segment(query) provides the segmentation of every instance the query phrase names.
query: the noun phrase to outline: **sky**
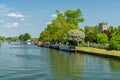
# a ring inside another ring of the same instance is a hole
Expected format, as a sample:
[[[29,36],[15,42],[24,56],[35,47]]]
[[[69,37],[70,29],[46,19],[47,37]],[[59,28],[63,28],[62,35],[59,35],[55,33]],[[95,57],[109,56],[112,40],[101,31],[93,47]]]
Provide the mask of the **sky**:
[[[34,37],[38,38],[41,32],[42,31],[43,31],[52,20],[55,19],[56,15],[55,10],[57,9],[61,12],[63,12],[69,9],[70,9],[74,10],[79,8],[82,12],[83,16],[85,19],[85,21],[84,22],[79,24],[79,27],[83,29],[85,28],[83,27],[88,25],[91,26],[97,25],[102,22],[107,22],[109,26],[116,26],[120,25],[120,0],[0,0],[0,35],[3,36],[9,37],[12,36],[18,36],[21,35],[19,34],[30,33],[31,36]]]

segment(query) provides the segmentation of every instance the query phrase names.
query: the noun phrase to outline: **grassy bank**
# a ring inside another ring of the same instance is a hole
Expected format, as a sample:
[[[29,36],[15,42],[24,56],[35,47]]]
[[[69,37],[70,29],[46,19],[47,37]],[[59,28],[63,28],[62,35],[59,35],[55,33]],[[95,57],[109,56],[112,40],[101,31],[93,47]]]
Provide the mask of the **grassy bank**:
[[[103,49],[94,48],[90,47],[76,47],[76,50],[80,52],[81,50],[81,52],[85,52],[95,54],[100,54],[98,55],[102,54],[100,55],[105,55],[108,56],[106,55],[111,56],[120,57],[120,51],[113,51],[115,50],[111,51]]]

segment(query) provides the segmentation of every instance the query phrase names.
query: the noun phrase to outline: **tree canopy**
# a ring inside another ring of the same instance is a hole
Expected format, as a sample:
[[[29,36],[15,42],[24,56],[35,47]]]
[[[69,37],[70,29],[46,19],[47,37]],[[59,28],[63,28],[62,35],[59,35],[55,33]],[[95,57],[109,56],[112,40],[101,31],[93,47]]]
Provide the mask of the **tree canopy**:
[[[76,9],[78,10],[68,10],[63,13],[61,13],[57,10],[56,9],[57,16],[52,22],[52,23],[47,25],[47,28],[44,29],[44,31],[42,31],[40,35],[39,40],[45,42],[60,42],[64,40],[64,38],[63,40],[64,34],[65,34],[72,29],[72,30],[77,29],[79,29],[78,23],[79,25],[79,23],[84,21],[84,17],[83,19],[82,14],[80,10],[81,9]]]
[[[116,29],[116,33],[115,31],[112,35],[112,39],[111,37],[110,42],[109,48],[112,49],[116,50],[120,50],[120,27],[119,27],[117,28]]]
[[[5,39],[5,37],[4,36],[0,36],[0,41],[6,40]]]
[[[82,18],[82,13],[80,9],[76,9],[78,10],[69,10],[65,11],[65,14],[67,22],[70,23],[74,24],[78,26],[79,21],[80,22],[83,22],[84,20],[83,16]]]
[[[106,34],[104,33],[99,33],[101,34],[97,34],[97,42],[101,44],[104,44],[108,42],[108,38]]]
[[[26,34],[22,34],[19,36],[19,40],[23,41],[27,41],[27,40],[31,39],[31,35],[28,33],[24,33]]]
[[[96,42],[97,42],[97,35],[99,32],[98,27],[99,29],[98,25],[94,26],[85,26],[85,32],[86,38],[85,36],[85,41]]]
[[[83,40],[84,40],[85,36],[85,33],[83,31],[77,30],[71,30],[66,34],[64,35],[64,39],[67,43],[68,41],[70,45],[77,45],[77,43]]]

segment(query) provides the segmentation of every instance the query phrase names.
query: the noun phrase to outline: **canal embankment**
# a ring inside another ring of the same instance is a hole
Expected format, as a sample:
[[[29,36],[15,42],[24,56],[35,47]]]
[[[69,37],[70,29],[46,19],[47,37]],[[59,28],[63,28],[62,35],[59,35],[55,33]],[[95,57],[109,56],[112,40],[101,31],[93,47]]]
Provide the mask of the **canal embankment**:
[[[115,59],[120,60],[120,51],[111,50],[101,49],[89,47],[76,47],[76,52],[78,52],[86,54],[94,55],[103,57]]]
[[[103,49],[92,47],[77,47],[72,49],[72,48],[73,47],[69,48],[70,46],[63,45],[61,46],[57,44],[49,44],[51,43],[47,44],[40,43],[36,45],[39,45],[37,46],[45,47],[53,49],[56,49],[70,52],[79,52],[80,53],[93,55],[102,57],[115,59],[120,60],[120,51],[110,50]],[[42,45],[41,46],[41,44],[42,44]]]

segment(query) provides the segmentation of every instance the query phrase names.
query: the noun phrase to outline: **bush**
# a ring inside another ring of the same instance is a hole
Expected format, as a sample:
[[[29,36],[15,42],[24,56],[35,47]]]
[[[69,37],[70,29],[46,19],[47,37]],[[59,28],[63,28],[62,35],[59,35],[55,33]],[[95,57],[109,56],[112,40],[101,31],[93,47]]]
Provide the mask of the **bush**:
[[[109,47],[110,49],[119,50],[120,46],[120,36],[115,36],[111,38]]]
[[[101,34],[97,34],[97,42],[100,44],[104,44],[108,42],[108,38],[106,34],[104,33],[99,33]]]

